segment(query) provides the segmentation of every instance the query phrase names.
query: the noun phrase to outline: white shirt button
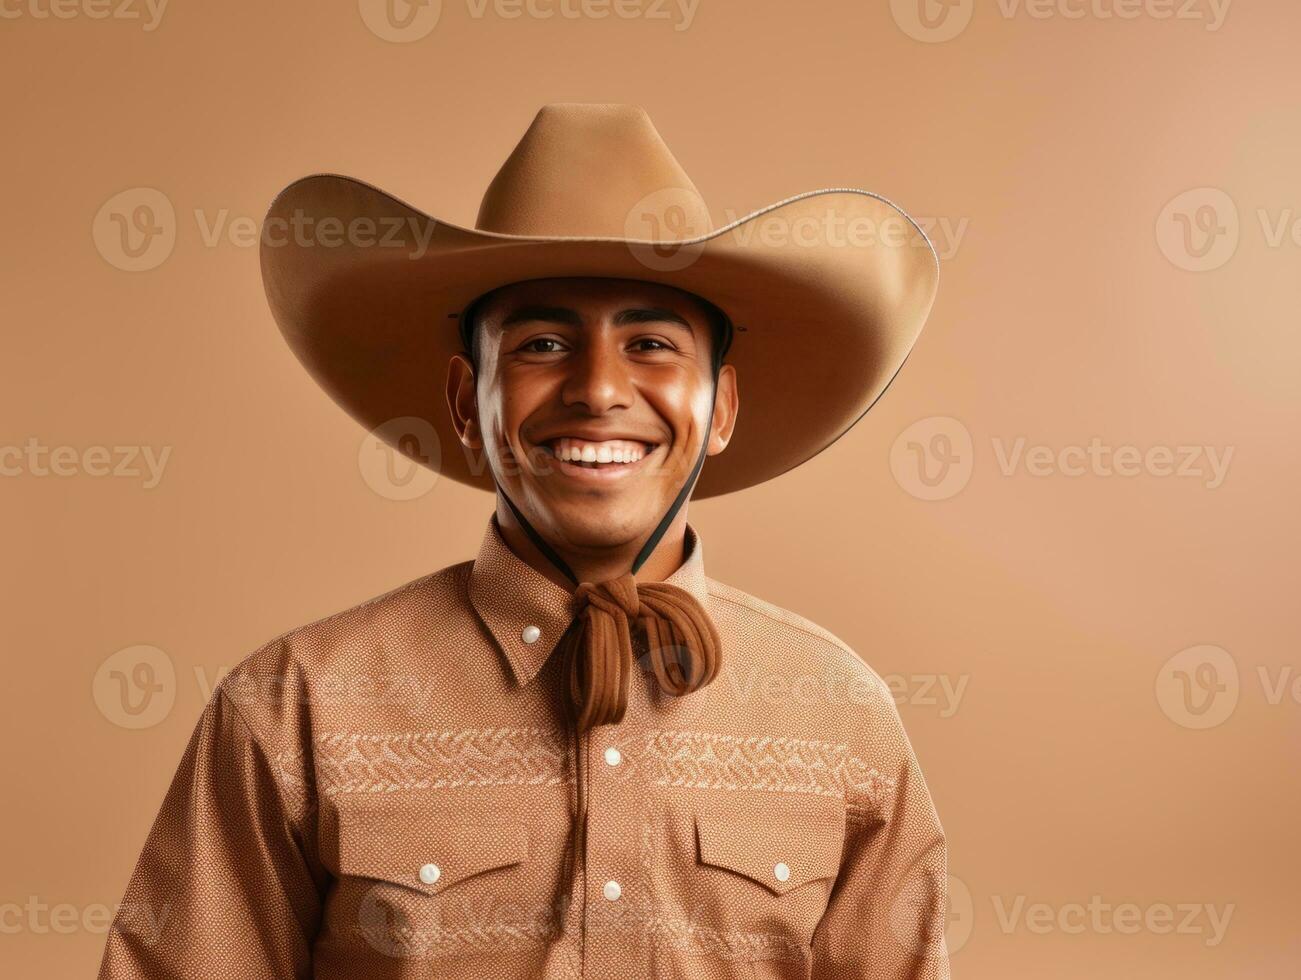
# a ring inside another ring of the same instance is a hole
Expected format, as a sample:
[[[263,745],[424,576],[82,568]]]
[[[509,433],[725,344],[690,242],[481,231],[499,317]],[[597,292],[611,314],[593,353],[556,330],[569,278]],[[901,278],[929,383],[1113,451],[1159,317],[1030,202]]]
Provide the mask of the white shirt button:
[[[430,885],[435,884],[438,880],[441,874],[440,868],[435,864],[430,863],[422,866],[419,872],[420,880],[424,883]]]
[[[609,746],[604,751],[604,759],[607,764],[611,766],[617,766],[621,763],[622,757],[620,750],[613,746]]]
[[[528,625],[522,630],[521,637],[524,643],[529,644],[535,643],[541,637],[541,630],[536,625]]]
[[[605,883],[603,887],[603,894],[606,899],[610,901],[617,901],[621,896],[621,887],[618,881],[614,880],[610,880]]]
[[[774,874],[777,880],[781,882],[786,882],[790,876],[790,869],[786,863],[777,863],[774,868]]]

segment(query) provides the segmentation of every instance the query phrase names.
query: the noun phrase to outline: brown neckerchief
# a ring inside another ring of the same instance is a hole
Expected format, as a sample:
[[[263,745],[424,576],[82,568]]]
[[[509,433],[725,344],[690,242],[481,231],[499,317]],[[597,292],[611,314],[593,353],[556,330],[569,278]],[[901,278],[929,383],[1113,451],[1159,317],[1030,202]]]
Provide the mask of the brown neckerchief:
[[[632,628],[640,629],[645,641],[646,661],[663,692],[680,696],[708,685],[718,673],[722,649],[713,620],[695,597],[679,587],[661,582],[638,583],[630,572],[600,583],[582,582],[575,593],[579,607],[574,623],[560,641],[566,703],[579,734],[595,726],[621,722],[626,709],[630,679],[634,663]]]

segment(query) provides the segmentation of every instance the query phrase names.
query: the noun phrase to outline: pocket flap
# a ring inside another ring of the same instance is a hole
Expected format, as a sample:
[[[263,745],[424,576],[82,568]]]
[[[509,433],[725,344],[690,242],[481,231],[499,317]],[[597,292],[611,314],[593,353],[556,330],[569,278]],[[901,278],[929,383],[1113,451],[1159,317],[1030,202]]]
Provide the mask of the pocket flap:
[[[528,854],[528,826],[516,822],[470,823],[423,819],[419,813],[366,811],[349,814],[339,823],[339,868],[343,874],[380,879],[432,895],[477,874],[526,861]]]
[[[838,873],[844,835],[844,819],[797,814],[789,815],[752,815],[733,813],[704,812],[697,814],[695,820],[701,863],[725,869],[747,877],[779,895],[815,880],[835,877]]]

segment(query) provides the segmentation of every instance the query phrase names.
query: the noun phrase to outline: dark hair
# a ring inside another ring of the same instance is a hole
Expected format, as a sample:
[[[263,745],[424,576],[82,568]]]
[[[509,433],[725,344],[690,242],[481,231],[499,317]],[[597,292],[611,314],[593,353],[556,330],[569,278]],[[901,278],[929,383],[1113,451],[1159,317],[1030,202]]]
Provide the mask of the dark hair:
[[[716,376],[732,343],[734,328],[730,317],[719,307],[697,294],[683,290],[704,308],[711,332],[711,357],[714,376]],[[458,328],[464,349],[476,371],[479,363],[479,329],[478,314],[485,301],[503,286],[477,296],[462,310],[458,320]]]

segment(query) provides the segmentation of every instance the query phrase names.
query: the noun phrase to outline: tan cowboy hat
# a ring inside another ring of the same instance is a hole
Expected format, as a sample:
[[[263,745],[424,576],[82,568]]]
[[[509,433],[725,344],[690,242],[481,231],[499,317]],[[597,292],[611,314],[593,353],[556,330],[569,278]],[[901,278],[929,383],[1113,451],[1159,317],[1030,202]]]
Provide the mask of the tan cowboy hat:
[[[260,255],[265,288],[276,321],[297,358],[346,412],[407,455],[462,483],[493,489],[492,474],[461,447],[445,403],[444,386],[449,355],[463,351],[458,325],[459,312],[483,293],[511,282],[538,278],[590,276],[636,279],[667,284],[702,296],[729,314],[735,330],[727,361],[736,367],[742,407],[728,449],[705,464],[692,496],[702,499],[762,483],[812,458],[851,428],[888,386],[913,346],[934,301],[939,263],[928,238],[907,214],[877,194],[851,188],[816,189],[769,205],[716,230],[697,190],[641,108],[632,105],[562,103],[544,106],[487,189],[473,230],[432,217],[364,182],[334,174],[314,174],[291,183],[273,201],[264,224]]]

